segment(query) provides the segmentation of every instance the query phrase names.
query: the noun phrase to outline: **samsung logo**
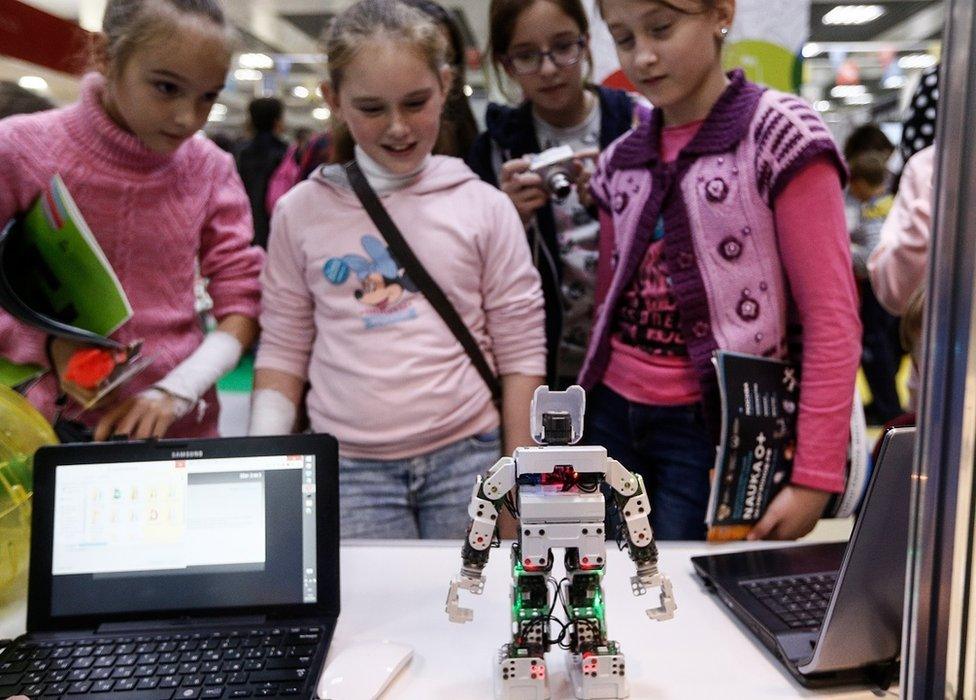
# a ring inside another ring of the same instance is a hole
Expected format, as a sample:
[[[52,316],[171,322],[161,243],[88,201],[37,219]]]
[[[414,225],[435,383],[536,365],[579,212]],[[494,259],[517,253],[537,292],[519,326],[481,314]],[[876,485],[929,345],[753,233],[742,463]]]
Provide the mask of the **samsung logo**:
[[[202,458],[203,456],[203,450],[189,450],[187,451],[176,451],[172,452],[172,458],[175,459]]]

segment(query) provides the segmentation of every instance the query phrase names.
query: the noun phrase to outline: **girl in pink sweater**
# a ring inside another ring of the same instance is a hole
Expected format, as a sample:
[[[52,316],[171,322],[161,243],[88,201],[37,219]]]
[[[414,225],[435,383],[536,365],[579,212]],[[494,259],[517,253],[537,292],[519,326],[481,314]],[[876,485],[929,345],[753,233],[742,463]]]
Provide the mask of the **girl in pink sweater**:
[[[463,537],[468,520],[466,509],[475,477],[517,446],[529,444],[529,402],[546,369],[541,287],[516,209],[505,195],[481,181],[458,159],[431,155],[438,134],[441,112],[451,81],[442,33],[424,14],[394,0],[362,0],[334,20],[327,42],[329,81],[322,87],[335,115],[342,120],[356,142],[355,160],[420,262],[449,299],[502,380],[501,411],[496,410],[486,384],[457,340],[390,251],[351,188],[342,166],[324,167],[279,200],[272,222],[268,266],[263,276],[262,338],[257,357],[251,434],[291,432],[306,380],[310,383],[306,406],[313,430],[334,433],[340,444],[340,497],[342,537]]]
[[[602,153],[590,187],[601,211],[601,261],[605,286],[580,383],[590,391],[587,439],[607,446],[612,456],[643,474],[653,498],[652,525],[658,538],[691,539],[703,537],[718,418],[717,383],[711,360],[716,349],[784,358],[802,329],[801,381],[797,447],[791,480],[776,496],[750,537],[795,538],[811,530],[833,492],[842,491],[855,375],[860,352],[860,330],[841,190],[847,173],[828,131],[811,107],[794,96],[763,89],[746,81],[741,71],[723,73],[720,50],[734,18],[735,0],[601,0],[598,4],[615,43],[622,70],[656,109]]]
[[[134,316],[112,336],[123,343],[139,339],[153,364],[119,389],[110,405],[81,414],[82,421],[95,428],[96,440],[123,433],[132,437],[216,435],[218,407],[213,385],[222,373],[233,366],[256,332],[263,253],[249,244],[253,234],[246,195],[231,159],[208,140],[193,137],[203,125],[224,83],[231,55],[223,12],[215,0],[110,0],[106,7],[102,33],[95,35],[94,72],[83,78],[81,100],[63,109],[2,120],[0,133],[0,223],[28,209],[57,173],[61,175],[131,301]],[[0,355],[18,363],[47,364],[44,335],[0,312]],[[194,280],[197,266],[207,280],[218,330],[204,337],[195,312]],[[27,397],[50,419],[55,414],[56,382],[50,375],[30,390]]]

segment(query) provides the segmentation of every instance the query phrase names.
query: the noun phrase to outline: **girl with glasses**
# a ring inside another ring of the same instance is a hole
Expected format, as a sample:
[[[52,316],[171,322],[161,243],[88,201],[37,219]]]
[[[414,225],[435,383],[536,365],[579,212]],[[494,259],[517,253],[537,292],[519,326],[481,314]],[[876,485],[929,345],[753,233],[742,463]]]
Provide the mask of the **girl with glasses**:
[[[580,0],[492,0],[489,11],[489,52],[496,70],[513,81],[521,91],[522,102],[518,107],[490,104],[486,116],[486,130],[476,141],[467,163],[486,181],[501,188],[513,201],[526,228],[534,261],[542,276],[546,307],[547,381],[551,387],[573,384],[584,355],[592,322],[598,251],[597,242],[599,223],[588,206],[584,184],[590,169],[582,162],[576,162],[577,188],[561,202],[550,196],[540,175],[529,170],[529,156],[557,146],[570,145],[576,153],[593,156],[632,126],[633,101],[626,93],[589,84],[588,18]]]
[[[624,74],[655,107],[633,130],[602,153],[590,184],[602,222],[601,243],[611,280],[597,318],[580,384],[589,390],[587,440],[606,446],[612,456],[643,475],[652,497],[652,526],[658,539],[702,539],[719,412],[713,352],[718,350],[793,359],[801,368],[797,445],[790,482],[778,492],[749,537],[787,539],[803,536],[815,525],[832,492],[843,491],[854,381],[860,355],[860,327],[843,200],[846,171],[836,146],[818,114],[800,98],[751,84],[738,69],[727,74],[722,67],[722,45],[735,16],[735,0],[600,0],[597,5],[610,30]]]

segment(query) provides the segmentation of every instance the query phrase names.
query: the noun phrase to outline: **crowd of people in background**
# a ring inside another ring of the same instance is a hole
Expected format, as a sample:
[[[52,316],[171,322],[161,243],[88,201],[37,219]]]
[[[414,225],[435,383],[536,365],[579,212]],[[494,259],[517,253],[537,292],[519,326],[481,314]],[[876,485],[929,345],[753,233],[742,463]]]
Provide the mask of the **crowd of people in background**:
[[[794,360],[802,367],[797,450],[790,484],[780,491],[752,537],[796,538],[812,529],[831,494],[842,491],[856,370],[862,366],[873,398],[867,412],[878,424],[904,418],[896,382],[905,348],[917,358],[930,221],[937,72],[924,75],[901,146],[905,174],[891,171],[894,146],[874,124],[853,131],[841,152],[817,113],[796,96],[761,88],[722,66],[722,49],[735,15],[729,0],[600,0],[596,5],[635,93],[593,85],[589,18],[580,0],[490,0],[488,55],[510,104],[489,104],[482,132],[464,93],[464,40],[453,16],[433,0],[361,0],[337,16],[324,40],[329,67],[322,86],[334,120],[327,132],[287,131],[283,102],[267,96],[249,104],[247,138],[192,138],[203,128],[231,64],[227,25],[218,0],[110,0],[78,103],[57,109],[15,86],[0,84],[0,222],[25,211],[57,171],[67,183],[133,304],[134,318],[116,334],[121,341],[142,339],[156,361],[105,408],[81,414],[95,436],[216,435],[216,381],[258,338],[250,433],[286,433],[304,426],[339,437],[343,536],[461,537],[473,478],[519,445],[530,444],[528,409],[534,387],[582,384],[588,392],[586,439],[645,477],[657,538],[702,539],[718,419],[714,351],[727,350]],[[360,172],[464,321],[500,384],[496,395],[389,248],[352,187]],[[47,363],[46,338],[0,312],[0,354],[18,362]],[[572,192],[557,196],[532,164],[534,154],[570,146]],[[195,276],[205,277],[217,329],[205,334],[192,309]],[[27,395],[53,421],[61,414],[55,381],[39,382]]]

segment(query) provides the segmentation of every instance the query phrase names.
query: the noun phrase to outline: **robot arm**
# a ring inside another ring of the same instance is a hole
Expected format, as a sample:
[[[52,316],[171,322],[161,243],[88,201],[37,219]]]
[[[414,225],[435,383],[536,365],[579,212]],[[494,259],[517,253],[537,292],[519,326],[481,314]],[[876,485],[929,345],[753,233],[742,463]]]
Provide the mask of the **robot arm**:
[[[476,595],[483,593],[485,578],[482,573],[487,563],[491,546],[506,496],[516,485],[516,463],[511,457],[503,457],[483,476],[478,477],[473,489],[469,509],[472,520],[462,550],[462,564],[460,574],[453,579],[450,585],[445,610],[452,622],[463,623],[473,619],[473,610],[459,607],[459,589],[465,589]]]
[[[671,619],[676,609],[672,585],[668,577],[658,571],[658,552],[649,521],[650,505],[641,476],[631,472],[616,460],[609,459],[606,479],[613,491],[614,500],[624,522],[630,556],[637,566],[637,574],[630,579],[634,596],[644,595],[649,587],[660,587],[660,606],[645,611],[651,619],[661,621]]]

